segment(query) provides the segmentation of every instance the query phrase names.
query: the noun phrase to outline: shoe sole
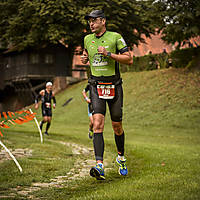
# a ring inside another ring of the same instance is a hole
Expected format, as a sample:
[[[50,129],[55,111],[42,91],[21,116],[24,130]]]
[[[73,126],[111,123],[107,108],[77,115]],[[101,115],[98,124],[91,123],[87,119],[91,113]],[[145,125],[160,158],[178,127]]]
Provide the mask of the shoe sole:
[[[98,170],[95,169],[97,168],[92,167],[94,168],[91,168],[90,172],[90,176],[94,177],[98,180],[105,180],[105,177],[101,175],[100,174]]]

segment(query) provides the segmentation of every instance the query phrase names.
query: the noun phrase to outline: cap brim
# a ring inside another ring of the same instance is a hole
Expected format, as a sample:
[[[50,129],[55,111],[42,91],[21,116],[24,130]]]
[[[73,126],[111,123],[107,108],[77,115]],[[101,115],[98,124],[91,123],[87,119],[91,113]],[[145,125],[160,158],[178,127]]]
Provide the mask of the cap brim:
[[[97,18],[97,16],[91,15],[87,15],[87,17],[86,15],[84,19],[87,20],[90,18]]]
[[[88,15],[87,15],[83,18],[86,20],[88,20],[90,18],[99,18],[97,17],[105,18],[105,15],[97,15],[99,16],[90,14]]]

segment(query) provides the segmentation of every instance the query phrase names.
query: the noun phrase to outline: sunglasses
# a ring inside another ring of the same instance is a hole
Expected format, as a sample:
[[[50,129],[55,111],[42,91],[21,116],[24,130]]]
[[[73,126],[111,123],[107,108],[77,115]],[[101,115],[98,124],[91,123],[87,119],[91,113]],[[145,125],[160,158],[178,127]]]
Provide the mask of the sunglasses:
[[[93,23],[97,23],[99,18],[101,20],[103,19],[99,17],[97,18],[91,18],[88,20],[88,24]]]

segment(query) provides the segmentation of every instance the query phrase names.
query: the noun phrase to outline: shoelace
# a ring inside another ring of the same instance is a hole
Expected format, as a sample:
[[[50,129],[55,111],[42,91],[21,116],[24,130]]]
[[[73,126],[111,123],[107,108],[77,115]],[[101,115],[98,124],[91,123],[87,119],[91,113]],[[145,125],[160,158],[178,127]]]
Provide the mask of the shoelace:
[[[103,171],[103,168],[101,166],[97,165],[96,166],[97,168],[101,170],[99,171]]]
[[[121,167],[124,169],[126,169],[126,166],[125,161],[120,161]]]

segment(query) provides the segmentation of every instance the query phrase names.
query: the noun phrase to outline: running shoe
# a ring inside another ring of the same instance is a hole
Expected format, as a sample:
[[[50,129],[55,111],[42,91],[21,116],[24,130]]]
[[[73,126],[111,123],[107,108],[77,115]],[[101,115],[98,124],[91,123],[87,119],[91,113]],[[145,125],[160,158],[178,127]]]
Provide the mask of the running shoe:
[[[90,172],[90,176],[94,177],[98,180],[105,180],[104,171],[102,164],[97,164],[96,166],[91,168]]]
[[[117,156],[116,161],[119,166],[119,174],[124,176],[128,174],[128,172],[126,164],[126,159],[122,160],[119,160]]]
[[[89,129],[88,135],[89,139],[92,139],[94,134],[93,132],[94,131]]]
[[[44,132],[46,133],[44,134],[49,135],[47,131]]]

